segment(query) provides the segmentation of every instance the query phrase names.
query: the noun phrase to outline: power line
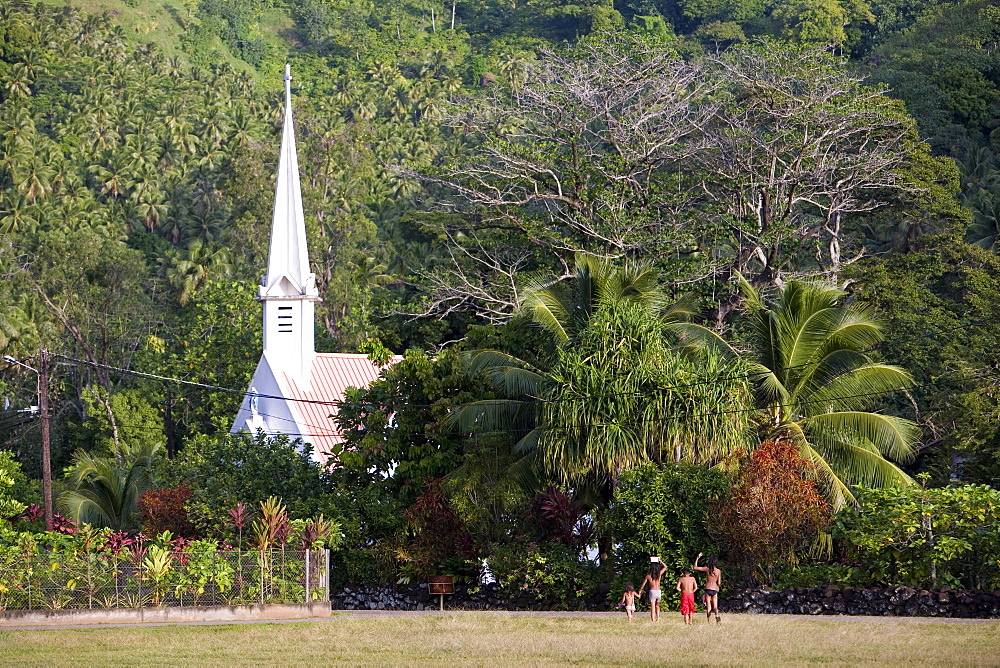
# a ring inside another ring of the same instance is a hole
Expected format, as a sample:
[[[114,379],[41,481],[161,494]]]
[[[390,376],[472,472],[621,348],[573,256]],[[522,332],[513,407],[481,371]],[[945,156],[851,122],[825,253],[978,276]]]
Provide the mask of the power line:
[[[123,374],[198,388],[203,389],[255,397],[324,405],[335,405],[340,402],[335,401],[317,400],[270,395],[260,393],[191,381],[126,369],[105,364],[82,360],[59,354],[53,354],[53,357],[57,357],[71,364],[105,369]]]
[[[762,408],[757,406],[746,408],[704,412],[687,416],[688,418],[707,417],[722,415],[757,412],[764,410],[776,408],[793,408],[804,405],[819,404],[830,404],[849,399],[887,395],[896,392],[914,390],[933,386],[932,382],[905,387],[832,397],[781,404],[771,404]],[[592,427],[610,423],[579,423],[555,427],[538,427],[516,430],[517,431],[529,432],[536,429],[560,429],[574,427]],[[1000,372],[993,369],[993,373],[985,373],[976,378],[1000,378]],[[662,421],[662,418],[649,418],[640,420],[632,420],[633,423],[642,423]],[[527,405],[537,403],[533,401],[499,400],[515,402]],[[465,408],[475,406],[478,402],[464,405]],[[977,371],[987,372],[991,369],[984,368]],[[587,394],[578,398],[587,398]],[[482,400],[485,402],[498,400]]]
[[[762,410],[780,408],[790,408],[819,403],[829,404],[850,399],[888,395],[894,392],[918,389],[932,386],[933,382],[905,387],[789,403],[771,405],[764,408],[754,407],[703,412],[687,416],[689,418],[695,418],[758,412]],[[169,382],[174,382],[203,389],[222,391],[243,395],[327,405],[335,405],[339,402],[301,399],[267,395],[150,374],[87,362],[59,355],[70,363],[91,366],[101,366],[113,371]],[[282,434],[288,436],[310,437],[323,436],[342,436],[342,434],[332,431],[329,426],[306,424],[305,426],[323,430],[321,434],[306,434],[298,432],[264,432],[269,435]],[[550,430],[569,428],[595,427],[613,423],[594,422],[548,427],[535,427],[534,429]],[[533,397],[529,400],[483,400],[487,401],[506,401],[517,402],[527,406],[533,404],[554,403]],[[977,378],[996,377],[996,370],[988,368],[970,370],[974,372],[985,372]],[[430,407],[436,404],[420,404],[401,402],[387,407]],[[715,378],[696,383],[659,388],[664,389],[688,387],[717,381]],[[632,424],[662,421],[664,418],[648,418],[632,422]],[[289,419],[265,413],[258,413],[267,417],[284,421],[293,421]],[[817,361],[788,367],[790,369],[817,364]],[[768,372],[753,372],[750,374],[731,377],[734,378],[748,377]],[[454,408],[465,408],[474,407],[478,401]],[[602,396],[623,396],[639,393],[619,393]],[[575,399],[595,398],[590,395],[583,395]],[[532,430],[527,428],[514,430],[518,432],[527,432]],[[155,429],[150,426],[140,428]]]
[[[167,382],[171,382],[203,389],[271,399],[321,405],[336,406],[342,402],[336,401],[307,399],[264,394],[190,381],[114,367],[109,365],[79,360],[66,355],[54,355],[72,364],[103,368],[125,374]],[[758,371],[725,377],[707,378],[703,380],[691,383],[657,387],[650,390],[600,395],[583,395],[566,400],[593,399],[620,396],[645,395],[657,390],[681,389],[728,380],[732,380],[752,377],[820,364],[821,360],[782,368],[772,371]],[[845,397],[832,397],[821,401],[832,401],[863,396],[875,396],[892,392],[929,387],[931,382],[893,390],[875,392]],[[441,405],[407,402],[388,404],[388,408],[403,407],[429,408]],[[564,400],[548,400],[532,396],[530,401],[522,401],[522,403],[556,403]],[[993,377],[990,367],[976,370],[964,370],[988,372],[976,378]],[[780,404],[776,407],[789,407],[800,404]],[[277,419],[288,420],[285,418],[268,415]],[[958,369],[947,373],[958,373]],[[749,411],[758,409],[740,409]],[[317,425],[306,425],[319,428]]]
[[[308,399],[265,394],[260,393],[151,374],[78,359],[63,355],[53,354],[53,357],[58,357],[72,364],[97,367],[124,374],[203,389],[263,398],[319,405],[336,406],[343,402],[328,400]],[[578,398],[596,399],[619,396],[644,395],[652,391],[662,391],[674,389],[682,389],[731,380],[747,379],[815,365],[822,364],[822,360],[765,371],[757,371],[729,376],[715,377],[705,377],[701,380],[689,383],[662,386],[645,390],[624,393],[620,392],[601,395],[587,395]],[[427,403],[401,402],[390,404],[390,407],[398,406],[428,408],[439,406],[439,404]],[[565,400],[559,399],[554,400],[531,397],[538,402],[556,403]]]
[[[36,354],[31,356],[19,359],[15,359],[11,357],[5,355],[3,359],[8,365],[3,369],[6,370],[12,368],[19,365],[24,365],[24,363],[34,359],[38,356],[37,352]]]

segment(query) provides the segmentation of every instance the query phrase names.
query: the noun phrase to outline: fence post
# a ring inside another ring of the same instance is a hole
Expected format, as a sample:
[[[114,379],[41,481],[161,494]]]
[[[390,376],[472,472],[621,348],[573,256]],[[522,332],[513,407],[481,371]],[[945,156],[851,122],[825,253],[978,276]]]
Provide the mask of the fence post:
[[[307,605],[310,601],[310,581],[311,549],[305,549],[305,602]]]
[[[329,603],[331,599],[331,590],[330,567],[330,549],[327,547],[324,551],[325,561],[324,574],[325,602]]]

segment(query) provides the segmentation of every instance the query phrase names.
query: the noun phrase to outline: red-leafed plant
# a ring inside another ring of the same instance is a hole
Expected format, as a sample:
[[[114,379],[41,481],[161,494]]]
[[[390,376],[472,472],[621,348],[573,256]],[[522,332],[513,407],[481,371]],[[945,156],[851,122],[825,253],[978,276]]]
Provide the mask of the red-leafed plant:
[[[327,520],[321,515],[316,518],[312,518],[306,521],[302,528],[300,535],[301,545],[301,549],[308,550],[320,544],[333,534],[335,528],[334,524]]]
[[[149,546],[147,543],[148,537],[142,533],[138,533],[128,547],[127,555],[129,559],[134,565],[138,566],[142,563],[149,551]]]
[[[105,548],[109,550],[113,555],[117,555],[131,546],[134,540],[124,531],[120,531],[108,534],[105,544]]]
[[[469,569],[468,562],[476,556],[472,538],[459,517],[455,513],[447,496],[443,491],[439,481],[432,481],[424,492],[416,498],[415,502],[405,513],[413,535],[406,548],[404,570],[408,579],[416,578],[425,582],[430,576],[449,575],[467,578]],[[458,570],[464,572],[450,572]]]
[[[139,498],[138,507],[143,532],[148,535],[158,535],[165,531],[171,532],[171,534],[188,538],[198,538],[197,528],[189,521],[185,503],[191,498],[192,494],[188,483],[184,483],[177,487],[146,490]]]
[[[32,503],[23,511],[11,519],[12,522],[16,521],[33,522],[39,519],[44,515],[44,511],[40,505]]]
[[[53,531],[64,534],[71,535],[75,534],[77,532],[78,524],[59,514],[53,514]]]
[[[537,494],[534,501],[534,512],[545,538],[557,541],[568,547],[583,549],[595,539],[592,522],[586,517],[582,504],[567,493],[550,484],[546,490]]]
[[[290,523],[286,508],[283,502],[276,497],[272,496],[260,504],[260,517],[254,521],[253,527],[258,549],[263,550],[268,550],[285,545],[290,529]]]
[[[243,530],[253,518],[253,512],[242,502],[238,502],[234,508],[227,511],[229,515],[232,519],[238,533],[238,548],[242,551],[242,536]]]
[[[817,488],[813,465],[803,458],[795,445],[785,440],[768,440],[743,459],[729,499],[714,510],[714,524],[728,550],[727,560],[741,568],[745,577],[771,579],[774,565],[794,558],[796,552],[808,546],[830,522],[831,506]]]

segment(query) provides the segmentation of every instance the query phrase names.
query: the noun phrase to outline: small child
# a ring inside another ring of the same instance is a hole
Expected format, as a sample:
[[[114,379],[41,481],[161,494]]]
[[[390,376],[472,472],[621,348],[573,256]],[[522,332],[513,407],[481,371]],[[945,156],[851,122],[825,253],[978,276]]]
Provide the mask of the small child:
[[[676,590],[681,593],[680,610],[686,625],[693,625],[693,615],[696,609],[695,596],[698,586],[696,579],[691,574],[690,569],[684,568],[676,586]]]
[[[632,582],[629,582],[625,584],[625,589],[622,600],[619,606],[624,605],[627,615],[629,623],[633,622],[633,617],[636,607],[635,602],[639,595],[636,591]]]

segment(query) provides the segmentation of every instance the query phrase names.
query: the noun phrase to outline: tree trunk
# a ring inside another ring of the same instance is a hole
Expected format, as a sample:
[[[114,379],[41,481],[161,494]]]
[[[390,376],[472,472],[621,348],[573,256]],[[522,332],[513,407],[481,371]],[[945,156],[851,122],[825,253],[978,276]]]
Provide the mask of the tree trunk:
[[[598,553],[601,570],[603,574],[605,582],[612,582],[614,578],[613,558],[612,553],[613,541],[612,537],[608,531],[601,529],[598,535]]]

